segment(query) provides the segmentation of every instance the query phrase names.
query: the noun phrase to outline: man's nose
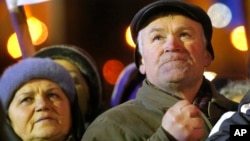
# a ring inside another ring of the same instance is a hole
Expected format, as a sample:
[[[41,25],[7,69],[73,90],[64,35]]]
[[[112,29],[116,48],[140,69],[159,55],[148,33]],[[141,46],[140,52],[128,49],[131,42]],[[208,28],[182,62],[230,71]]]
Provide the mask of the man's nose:
[[[176,51],[180,50],[180,44],[177,38],[173,36],[169,36],[166,40],[166,41],[164,45],[164,52],[169,52]]]

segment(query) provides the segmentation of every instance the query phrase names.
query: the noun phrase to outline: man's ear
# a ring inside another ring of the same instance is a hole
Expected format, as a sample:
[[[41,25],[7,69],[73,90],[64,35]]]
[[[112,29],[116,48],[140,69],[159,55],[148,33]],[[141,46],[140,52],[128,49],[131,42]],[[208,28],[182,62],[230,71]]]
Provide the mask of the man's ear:
[[[139,69],[140,73],[145,75],[146,71],[144,61],[145,60],[141,59],[141,63],[139,67]]]
[[[204,63],[205,67],[207,67],[211,64],[212,60],[212,58],[211,54],[207,51],[206,50],[205,58],[205,62]]]

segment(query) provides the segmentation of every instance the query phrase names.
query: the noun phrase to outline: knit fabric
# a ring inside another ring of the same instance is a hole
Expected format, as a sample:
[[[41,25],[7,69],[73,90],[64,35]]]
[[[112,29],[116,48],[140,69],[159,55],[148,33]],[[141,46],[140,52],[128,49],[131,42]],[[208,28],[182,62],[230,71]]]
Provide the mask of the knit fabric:
[[[75,90],[74,83],[70,75],[67,70],[66,70],[60,65],[48,58],[28,58],[22,60],[15,64],[7,68],[2,75],[1,79],[0,80],[0,99],[4,110],[7,111],[9,105],[16,91],[23,85],[28,81],[34,79],[47,79],[52,81],[58,84],[62,89],[71,103],[71,105],[74,101],[75,97]]]

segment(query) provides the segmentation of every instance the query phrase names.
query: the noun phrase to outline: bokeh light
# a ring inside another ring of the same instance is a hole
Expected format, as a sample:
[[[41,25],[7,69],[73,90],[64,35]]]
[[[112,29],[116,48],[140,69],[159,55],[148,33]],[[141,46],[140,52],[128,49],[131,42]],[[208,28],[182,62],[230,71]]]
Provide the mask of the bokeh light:
[[[230,35],[230,39],[232,43],[235,48],[241,51],[246,51],[248,50],[247,43],[246,35],[244,26],[239,26],[234,29],[232,31]]]
[[[135,48],[136,46],[134,42],[133,41],[131,34],[130,26],[128,26],[126,30],[125,37],[126,37],[126,41],[130,47]]]
[[[109,84],[114,85],[116,82],[118,78],[120,73],[121,73],[124,68],[124,64],[120,61],[115,59],[111,59],[111,60],[106,61],[103,67],[103,71],[102,69],[103,75],[105,79]]]
[[[207,14],[208,14],[211,20],[213,27],[217,28],[221,28],[225,27],[229,24],[232,19],[232,13],[229,7],[226,5],[222,3],[216,3],[212,5],[211,5],[208,10]]]
[[[211,81],[218,75],[214,72],[210,71],[206,71],[202,74],[206,77],[205,78]]]
[[[36,18],[34,17],[29,17],[27,20],[27,22],[31,38],[33,45],[39,45],[41,44],[47,39],[48,35],[48,30],[46,25],[42,22]],[[13,33],[9,38],[7,44],[7,48],[8,52],[11,56],[11,57],[15,59],[21,57],[22,55],[22,53],[19,44],[18,39],[16,33]]]
[[[36,18],[34,17],[29,17],[27,20],[27,22],[29,29],[32,41],[32,42],[34,45],[38,45],[42,43],[47,39],[48,35],[48,30],[46,25],[42,22]]]
[[[15,59],[16,59],[22,56],[21,50],[19,44],[16,33],[13,33],[9,38],[7,44],[7,50],[11,57]]]

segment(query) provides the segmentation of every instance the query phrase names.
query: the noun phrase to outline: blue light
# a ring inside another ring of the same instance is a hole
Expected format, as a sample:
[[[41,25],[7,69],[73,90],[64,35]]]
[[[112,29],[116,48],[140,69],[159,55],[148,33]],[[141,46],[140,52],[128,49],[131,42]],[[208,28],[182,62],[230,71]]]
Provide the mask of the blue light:
[[[244,25],[245,23],[243,11],[242,6],[242,1],[240,0],[218,0],[216,1],[224,4],[227,5],[230,9],[232,13],[232,20],[228,26],[231,30],[231,28],[235,28],[237,26]]]

